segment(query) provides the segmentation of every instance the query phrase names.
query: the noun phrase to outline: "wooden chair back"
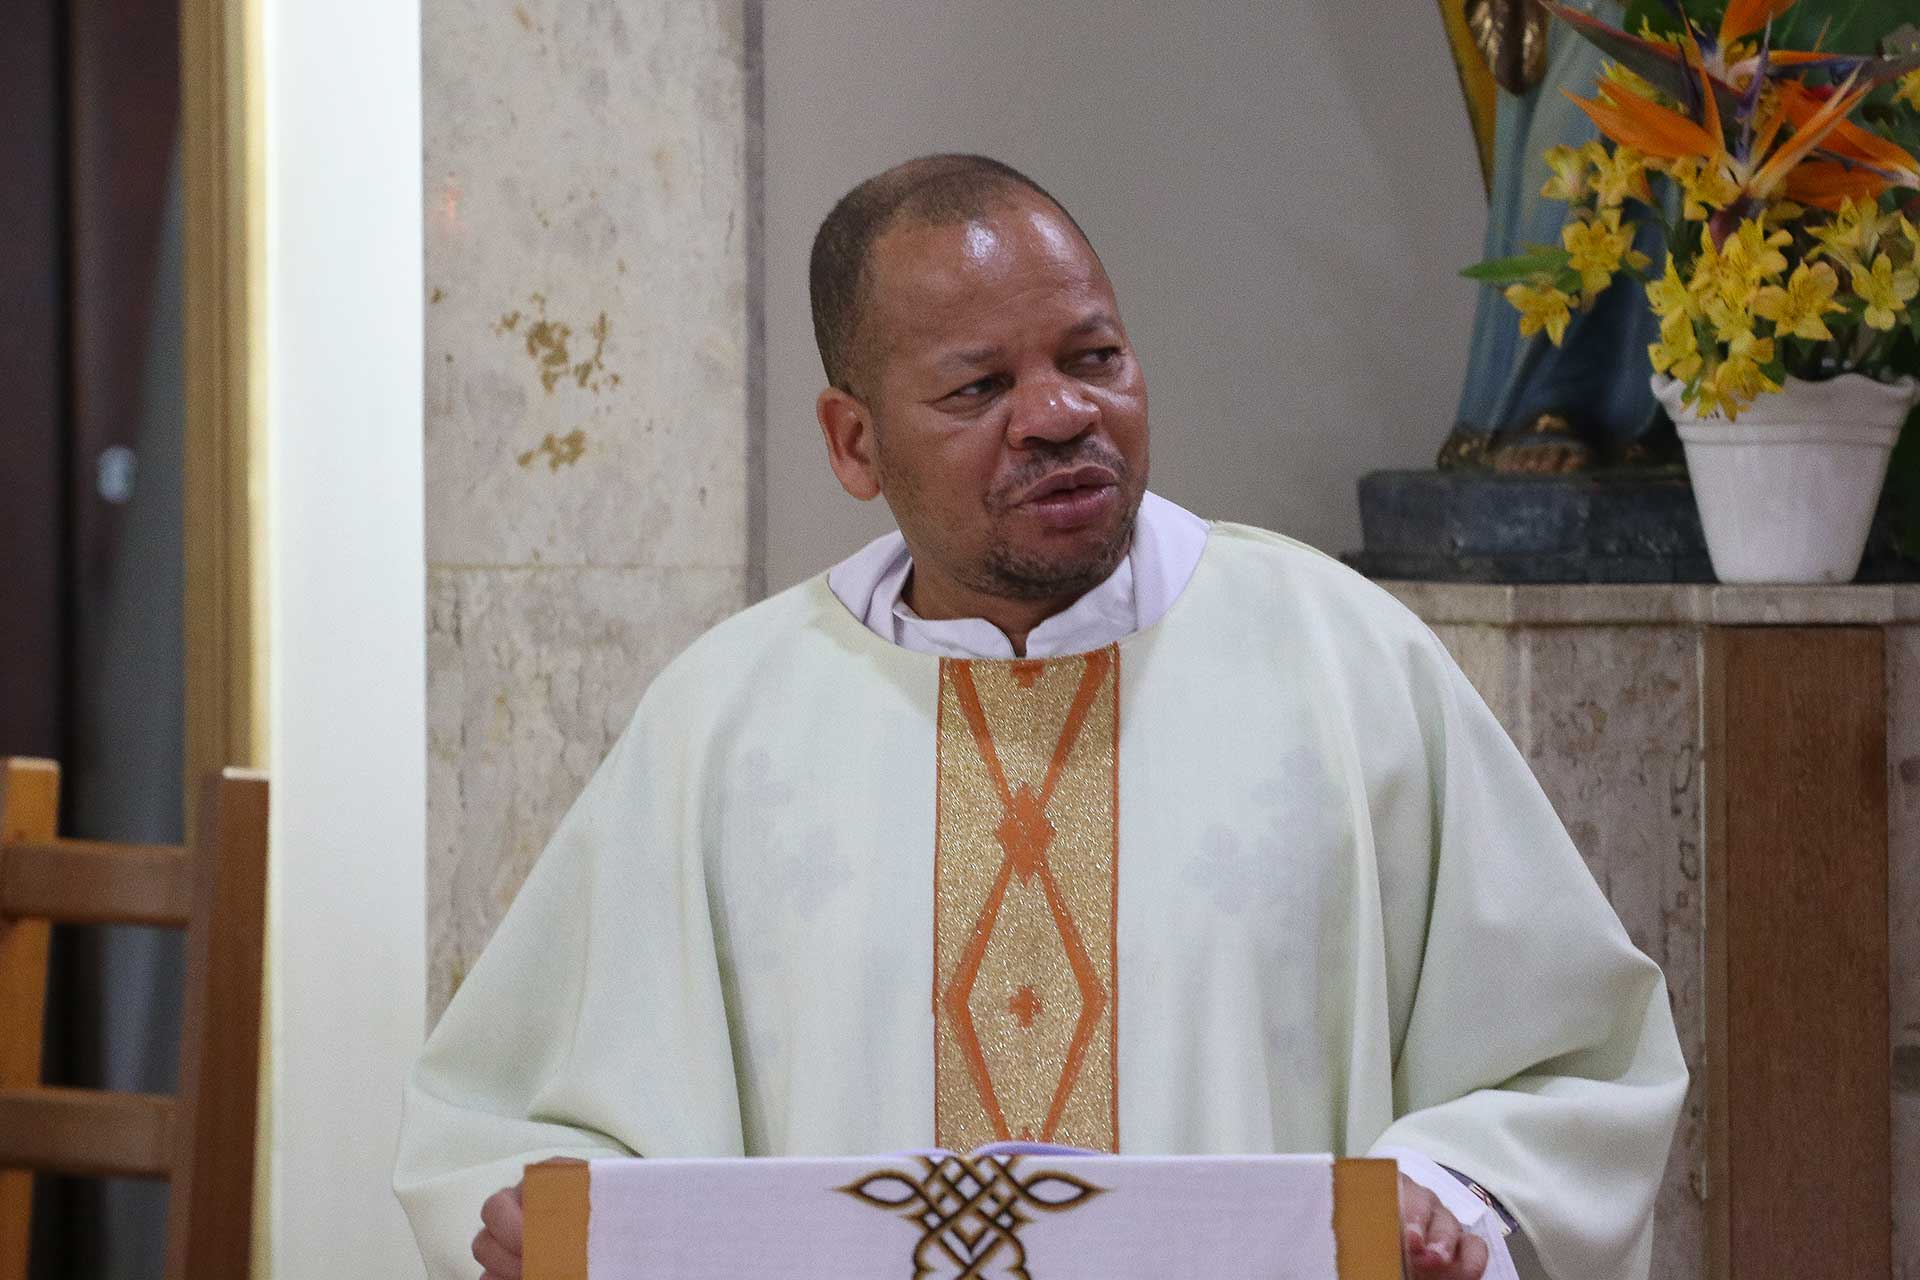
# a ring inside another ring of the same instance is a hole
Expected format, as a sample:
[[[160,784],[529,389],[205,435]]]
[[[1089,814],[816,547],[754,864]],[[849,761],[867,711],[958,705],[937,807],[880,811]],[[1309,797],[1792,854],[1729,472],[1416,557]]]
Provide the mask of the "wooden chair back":
[[[203,786],[194,841],[187,846],[117,844],[56,838],[60,770],[50,761],[6,757],[0,807],[0,1280],[26,1280],[33,1172],[167,1179],[169,1186],[166,1278],[248,1276],[250,1260],[266,901],[268,785],[263,775],[232,769],[208,777]],[[134,924],[184,929],[186,966],[178,1093],[168,1096],[48,1087],[41,1083],[42,1036],[51,923]]]

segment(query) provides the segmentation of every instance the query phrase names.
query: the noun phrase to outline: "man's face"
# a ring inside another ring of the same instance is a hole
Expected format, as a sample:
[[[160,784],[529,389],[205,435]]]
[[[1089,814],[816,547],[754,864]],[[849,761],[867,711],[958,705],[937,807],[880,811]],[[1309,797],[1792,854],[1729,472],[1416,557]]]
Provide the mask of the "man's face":
[[[1015,202],[978,220],[956,225],[899,227],[884,234],[874,246],[862,340],[869,354],[858,390],[870,419],[873,481],[888,502],[915,557],[916,578],[935,577],[968,593],[1018,600],[1066,599],[1096,586],[1125,556],[1148,475],[1147,397],[1143,375],[1128,343],[1110,283],[1089,246],[1059,211],[1038,199]]]

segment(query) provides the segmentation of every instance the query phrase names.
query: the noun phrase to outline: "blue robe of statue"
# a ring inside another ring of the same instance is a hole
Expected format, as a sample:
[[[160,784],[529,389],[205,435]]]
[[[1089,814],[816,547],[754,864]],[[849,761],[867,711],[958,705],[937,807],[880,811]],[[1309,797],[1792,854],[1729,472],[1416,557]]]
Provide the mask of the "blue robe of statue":
[[[1647,436],[1660,418],[1649,384],[1648,345],[1658,339],[1658,322],[1648,309],[1642,286],[1623,274],[1588,313],[1576,312],[1563,346],[1556,349],[1544,335],[1521,338],[1518,314],[1497,289],[1484,289],[1478,304],[1466,382],[1456,419],[1461,429],[1480,435],[1529,424],[1544,412],[1567,417],[1581,434],[1601,448],[1603,460]],[[1543,155],[1553,145],[1581,146],[1599,136],[1594,126],[1561,90],[1591,97],[1606,58],[1562,23],[1551,28],[1548,67],[1543,81],[1523,97],[1500,91],[1494,149],[1495,173],[1485,245],[1487,259],[1524,254],[1528,245],[1558,246],[1570,206],[1539,194],[1551,176]],[[1658,228],[1643,224],[1634,245],[1659,263],[1665,259]],[[1602,6],[1598,16],[1618,22],[1619,6]]]

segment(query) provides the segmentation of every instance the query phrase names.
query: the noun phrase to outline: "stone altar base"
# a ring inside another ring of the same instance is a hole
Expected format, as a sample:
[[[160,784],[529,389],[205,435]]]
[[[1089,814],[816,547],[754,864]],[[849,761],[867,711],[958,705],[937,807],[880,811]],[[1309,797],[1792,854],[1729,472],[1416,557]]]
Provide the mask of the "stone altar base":
[[[1435,630],[1522,751],[1636,944],[1662,965],[1693,1083],[1656,1209],[1653,1275],[1669,1280],[1837,1275],[1920,1280],[1920,587],[1538,586],[1383,582]]]

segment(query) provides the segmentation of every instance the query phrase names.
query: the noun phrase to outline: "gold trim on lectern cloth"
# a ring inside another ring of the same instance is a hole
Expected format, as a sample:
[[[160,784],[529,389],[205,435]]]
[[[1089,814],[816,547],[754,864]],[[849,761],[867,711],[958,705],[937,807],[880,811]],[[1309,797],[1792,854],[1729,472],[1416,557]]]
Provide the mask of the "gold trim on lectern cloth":
[[[587,1280],[589,1223],[591,1211],[591,1172],[589,1163],[576,1160],[550,1160],[525,1167],[523,1186],[525,1280]]]
[[[939,1146],[962,1151],[996,1140],[1033,1140],[1117,1152],[1116,982],[1118,646],[1090,654],[1019,662],[945,660],[941,663],[935,873],[935,1131]]]

